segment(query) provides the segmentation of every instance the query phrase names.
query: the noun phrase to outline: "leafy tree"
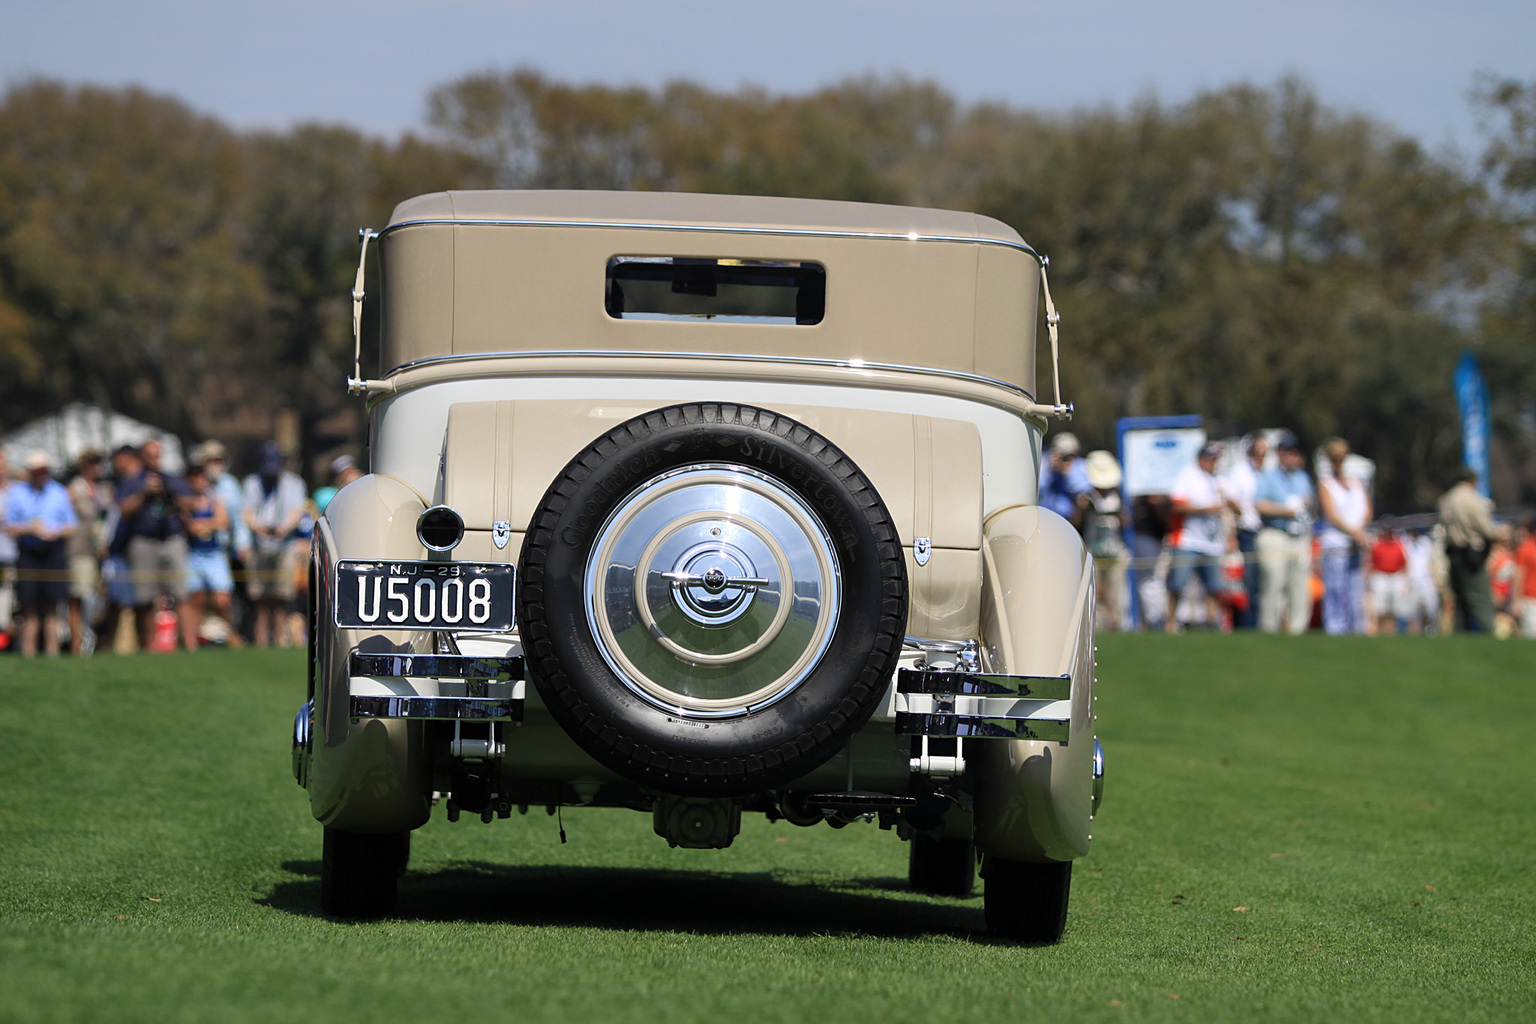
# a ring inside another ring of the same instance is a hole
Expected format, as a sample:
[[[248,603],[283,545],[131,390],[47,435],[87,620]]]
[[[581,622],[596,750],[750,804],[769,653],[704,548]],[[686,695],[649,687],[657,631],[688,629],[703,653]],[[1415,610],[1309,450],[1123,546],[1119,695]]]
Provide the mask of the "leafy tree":
[[[134,89],[114,91],[39,81],[12,87],[0,105],[0,343],[17,372],[0,375],[0,401],[17,421],[85,396],[188,433],[196,426],[185,400],[201,377],[225,359],[215,342],[237,332],[260,311],[265,285],[240,258],[240,239],[227,215],[241,186],[240,140],[217,122],[197,115],[178,101]]]
[[[1536,387],[1536,82],[1484,77],[1474,92],[1490,135],[1481,165],[1497,198],[1504,231],[1494,242],[1499,271],[1485,291],[1479,352],[1492,387],[1490,395],[1495,435],[1493,458],[1494,484],[1503,474],[1519,482],[1521,502],[1536,502]]]

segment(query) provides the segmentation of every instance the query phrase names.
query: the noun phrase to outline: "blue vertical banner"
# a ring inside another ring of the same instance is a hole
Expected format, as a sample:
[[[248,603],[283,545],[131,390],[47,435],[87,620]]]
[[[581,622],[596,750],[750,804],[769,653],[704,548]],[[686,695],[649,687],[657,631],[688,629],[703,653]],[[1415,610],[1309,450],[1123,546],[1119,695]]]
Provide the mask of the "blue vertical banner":
[[[1490,496],[1489,462],[1490,428],[1488,393],[1486,383],[1473,352],[1465,351],[1454,372],[1454,384],[1458,402],[1462,430],[1463,462],[1478,474],[1477,489],[1485,498]]]

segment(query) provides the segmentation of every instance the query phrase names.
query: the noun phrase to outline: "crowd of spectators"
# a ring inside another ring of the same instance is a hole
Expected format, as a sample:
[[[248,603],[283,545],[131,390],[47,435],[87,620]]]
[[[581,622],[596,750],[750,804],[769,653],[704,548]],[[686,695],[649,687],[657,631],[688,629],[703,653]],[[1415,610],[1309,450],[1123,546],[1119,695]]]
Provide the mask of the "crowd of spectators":
[[[1066,518],[1082,532],[1095,564],[1100,629],[1157,628],[1176,633],[1192,626],[1298,634],[1316,627],[1330,634],[1448,633],[1453,631],[1536,638],[1536,519],[1498,523],[1490,503],[1476,490],[1477,475],[1464,467],[1440,500],[1437,517],[1416,517],[1412,525],[1375,516],[1371,496],[1344,438],[1330,438],[1317,451],[1315,480],[1301,444],[1289,431],[1250,435],[1235,446],[1207,443],[1172,479],[1165,494],[1121,495],[1122,467],[1109,451],[1084,452],[1072,433],[1053,434],[1041,463],[1040,504]]]
[[[164,469],[162,442],[152,439],[136,446],[122,445],[109,455],[90,450],[78,457],[65,485],[46,451],[29,452],[15,477],[0,451],[0,647],[16,647],[23,656],[58,655],[66,637],[71,652],[195,649],[205,644],[291,646],[305,643],[308,551],[315,521],[335,491],[360,475],[353,458],[343,455],[331,464],[331,482],[311,494],[277,443],[265,443],[253,471],[242,479],[231,473],[227,449],[212,439],[192,450],[185,476]]]
[[[1375,520],[1369,490],[1349,468],[1349,445],[1338,437],[1323,443],[1315,484],[1298,438],[1283,430],[1271,439],[1252,434],[1219,474],[1222,446],[1209,443],[1175,476],[1167,494],[1122,495],[1122,467],[1109,451],[1084,452],[1072,433],[1053,434],[1042,461],[1039,502],[1079,528],[1094,559],[1100,629],[1155,627],[1176,633],[1192,625],[1296,633],[1317,626],[1329,633],[1482,632],[1536,638],[1536,520],[1499,524],[1465,468],[1440,500],[1437,523],[1400,530],[1392,520]],[[14,475],[0,451],[0,647],[16,646],[24,656],[58,653],[65,636],[72,651],[196,648],[206,643],[289,646],[304,643],[308,547],[315,520],[336,491],[362,474],[349,455],[332,462],[330,483],[310,493],[277,443],[268,442],[244,480],[230,472],[228,450],[214,439],[194,448],[184,477],[164,471],[160,441],[81,455],[64,484],[44,451],[29,452]]]

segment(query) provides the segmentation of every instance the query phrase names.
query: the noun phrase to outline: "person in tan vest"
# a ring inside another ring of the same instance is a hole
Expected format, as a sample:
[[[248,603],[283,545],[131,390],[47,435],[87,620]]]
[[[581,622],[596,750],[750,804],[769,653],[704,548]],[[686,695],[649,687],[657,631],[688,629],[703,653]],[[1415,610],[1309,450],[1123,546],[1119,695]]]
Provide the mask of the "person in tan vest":
[[[1476,491],[1477,473],[1468,467],[1462,467],[1453,486],[1438,500],[1439,516],[1445,530],[1445,548],[1448,562],[1450,588],[1454,597],[1456,629],[1469,632],[1490,632],[1493,624],[1493,608],[1486,558],[1497,531],[1490,512],[1489,502]]]

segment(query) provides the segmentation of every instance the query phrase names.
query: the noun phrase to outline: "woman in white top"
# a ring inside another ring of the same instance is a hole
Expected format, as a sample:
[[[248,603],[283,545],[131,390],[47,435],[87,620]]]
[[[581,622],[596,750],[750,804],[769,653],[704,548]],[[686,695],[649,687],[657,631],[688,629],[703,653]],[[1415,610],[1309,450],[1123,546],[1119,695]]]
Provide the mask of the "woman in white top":
[[[1363,527],[1372,519],[1371,501],[1361,481],[1344,473],[1344,463],[1350,451],[1348,443],[1335,436],[1322,446],[1331,471],[1319,480],[1318,494],[1322,525],[1319,541],[1322,579],[1324,584],[1323,621],[1325,631],[1330,634],[1364,633],[1365,625],[1362,556],[1369,543]]]

